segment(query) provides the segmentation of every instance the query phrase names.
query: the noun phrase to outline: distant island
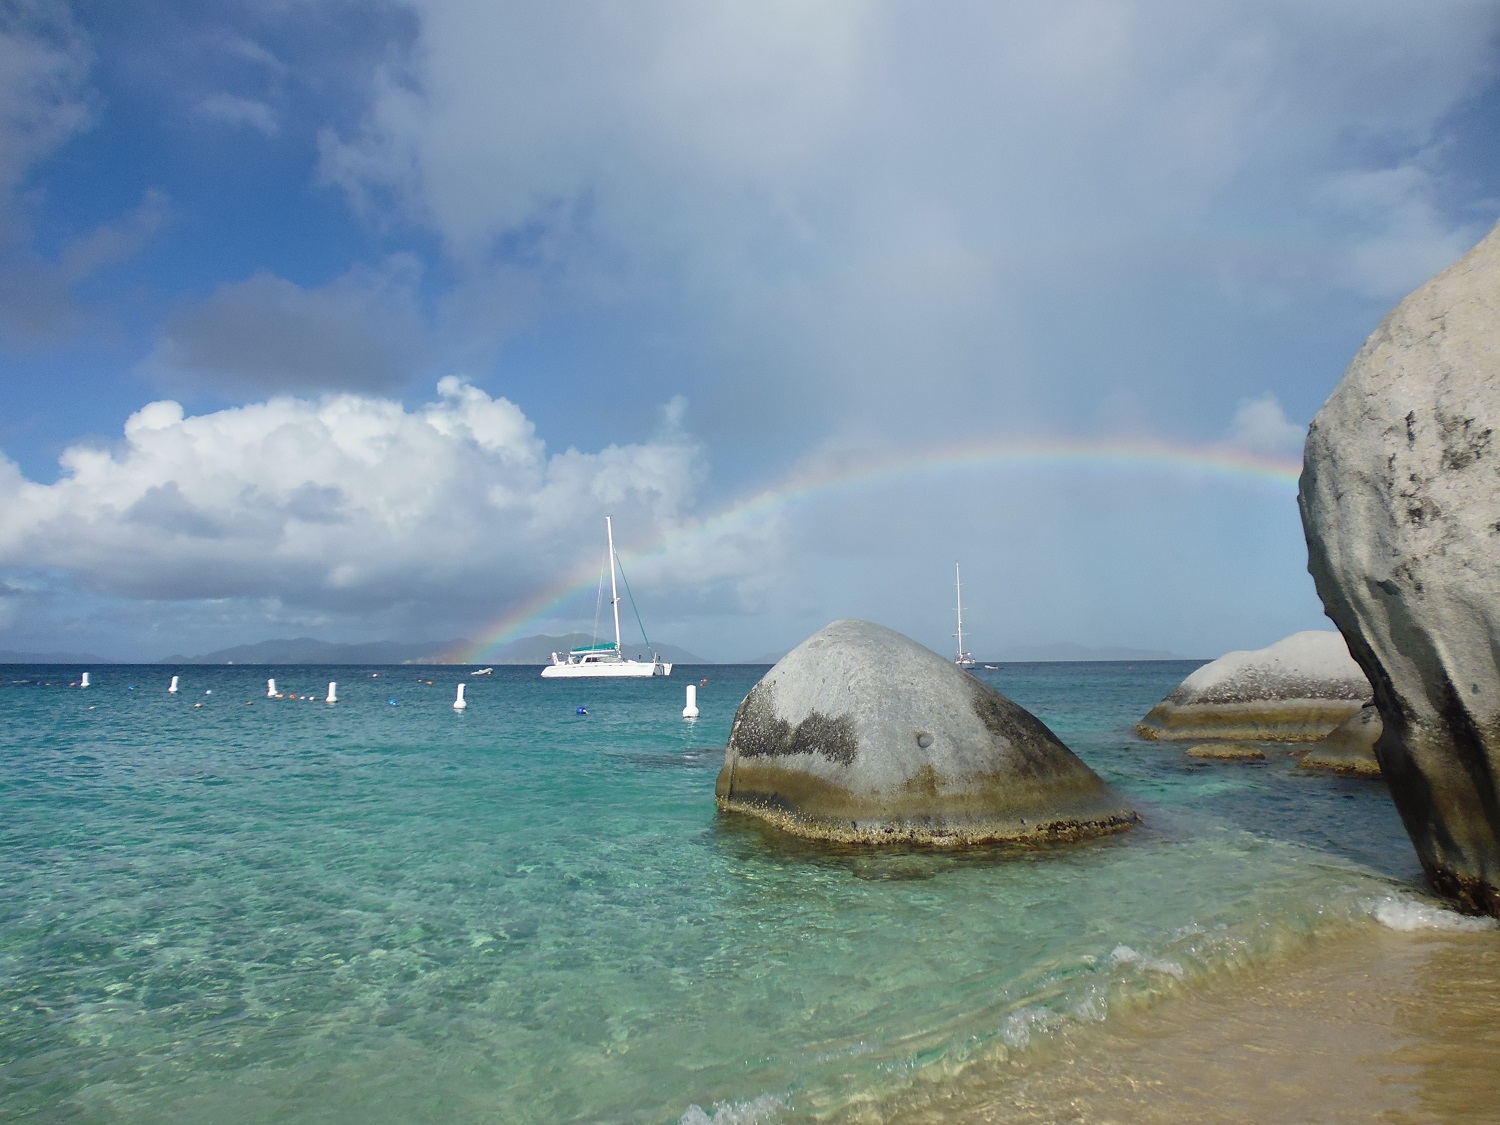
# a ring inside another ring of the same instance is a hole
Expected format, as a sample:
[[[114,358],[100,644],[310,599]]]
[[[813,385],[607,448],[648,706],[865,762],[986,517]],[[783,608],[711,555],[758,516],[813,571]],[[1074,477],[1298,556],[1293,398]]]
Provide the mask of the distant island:
[[[468,663],[503,665],[542,665],[550,662],[551,653],[593,643],[589,634],[573,633],[561,635],[535,635],[512,641],[480,660],[458,661],[454,655],[472,650],[473,642],[465,638],[419,642],[388,641],[332,642],[309,638],[274,639],[220,649],[196,655],[171,654],[153,662],[158,664],[337,665],[364,664],[399,664],[432,665]],[[1148,661],[1189,659],[1168,651],[1123,647],[1091,647],[1069,642],[1012,646],[980,662]],[[124,663],[81,652],[0,650],[0,664],[101,664]],[[663,660],[688,665],[715,663],[672,644],[653,646]],[[729,662],[756,665],[774,665],[786,652],[767,652],[754,659]],[[626,646],[627,655],[651,655],[641,646]]]

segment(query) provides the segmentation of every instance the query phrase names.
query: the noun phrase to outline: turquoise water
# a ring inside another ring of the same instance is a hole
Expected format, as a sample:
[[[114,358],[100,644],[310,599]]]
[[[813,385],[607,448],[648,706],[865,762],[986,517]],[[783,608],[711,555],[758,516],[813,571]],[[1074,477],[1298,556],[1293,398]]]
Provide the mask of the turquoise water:
[[[1189,764],[1177,748],[1135,741],[1128,728],[1195,664],[1008,665],[978,673],[1036,713],[1143,812],[1144,826],[1123,836],[1047,851],[988,849],[940,855],[810,847],[715,812],[712,789],[734,708],[764,668],[680,668],[671,679],[627,683],[544,681],[525,668],[468,681],[469,710],[452,710],[456,668],[186,668],[178,696],[165,691],[171,668],[99,666],[88,690],[66,686],[76,669],[0,667],[0,1118],[51,1121],[787,1122],[840,1115],[979,1058],[1030,1050],[1057,1031],[1286,954],[1322,933],[1366,925],[1379,902],[1418,896],[1416,863],[1382,785],[1297,773],[1288,761]],[[702,678],[699,721],[680,718],[684,684]],[[264,699],[266,677],[319,701]],[[328,679],[339,680],[339,704],[321,703]]]

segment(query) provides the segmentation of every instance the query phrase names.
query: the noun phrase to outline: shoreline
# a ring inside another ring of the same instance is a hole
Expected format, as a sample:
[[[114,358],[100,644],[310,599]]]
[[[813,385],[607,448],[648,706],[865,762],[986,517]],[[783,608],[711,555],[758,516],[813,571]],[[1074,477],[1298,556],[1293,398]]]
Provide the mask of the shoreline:
[[[1075,1030],[1042,1048],[1010,1059],[973,1059],[957,1071],[878,1103],[854,1108],[840,1120],[898,1125],[1136,1122],[1411,1122],[1500,1120],[1496,1078],[1500,1057],[1500,931],[1396,930],[1375,923],[1352,933],[1320,938],[1303,952],[1276,964],[1228,974],[1194,991]]]

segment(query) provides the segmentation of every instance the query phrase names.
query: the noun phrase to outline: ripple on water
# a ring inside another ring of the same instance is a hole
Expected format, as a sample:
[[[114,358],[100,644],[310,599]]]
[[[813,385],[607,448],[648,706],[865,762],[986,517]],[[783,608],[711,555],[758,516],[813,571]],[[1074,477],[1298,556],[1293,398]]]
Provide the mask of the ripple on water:
[[[278,685],[302,693],[340,679],[338,707],[263,703],[263,670],[199,669],[183,687],[215,689],[201,709],[98,676],[84,717],[78,693],[7,687],[0,750],[0,1012],[0,1116],[43,1112],[86,1119],[280,1121],[291,1115],[382,1121],[790,1120],[889,1095],[988,1058],[1025,1052],[1280,956],[1341,928],[1359,927],[1415,866],[1382,791],[1306,785],[1278,765],[1221,779],[1130,738],[1127,726],[1181,677],[1180,670],[1005,673],[1004,690],[1062,728],[1070,744],[1144,810],[1142,830],[1085,845],[930,853],[816,846],[714,812],[712,785],[734,709],[757,673],[719,671],[700,693],[701,720],[684,724],[677,684],[591,685],[587,722],[574,716],[577,689],[507,669],[470,685],[468,713],[454,721],[451,671],[431,670],[432,684],[277,668]]]

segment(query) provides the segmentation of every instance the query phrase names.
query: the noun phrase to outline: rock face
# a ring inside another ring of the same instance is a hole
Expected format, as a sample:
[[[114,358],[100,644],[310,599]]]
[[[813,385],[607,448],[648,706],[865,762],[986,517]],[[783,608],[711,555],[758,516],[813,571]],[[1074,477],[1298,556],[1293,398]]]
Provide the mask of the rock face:
[[[850,842],[913,842],[938,845],[1081,838],[1122,830],[1139,820],[1134,811],[1030,713],[971,675],[903,635],[866,621],[836,621],[788,653],[747,695],[736,716],[715,790],[719,808],[758,816],[798,836]]]
[[[1371,687],[1339,634],[1333,631],[1308,631],[1294,634],[1264,649],[1231,652],[1196,670],[1137,724],[1137,733],[1145,739],[1176,740],[1220,739],[1258,741],[1313,741],[1323,738],[1371,698]]]
[[[1401,302],[1369,338],[1314,421],[1307,442],[1299,500],[1309,547],[1309,567],[1324,605],[1372,682],[1384,728],[1375,752],[1430,882],[1468,909],[1500,914],[1500,543],[1500,296],[1500,232],[1498,228],[1460,261]]]
[[[1299,768],[1325,771],[1363,777],[1379,778],[1381,774],[1379,762],[1375,755],[1374,746],[1382,730],[1382,724],[1377,707],[1371,702],[1330,733],[1327,738],[1316,744],[1300,761]]]

